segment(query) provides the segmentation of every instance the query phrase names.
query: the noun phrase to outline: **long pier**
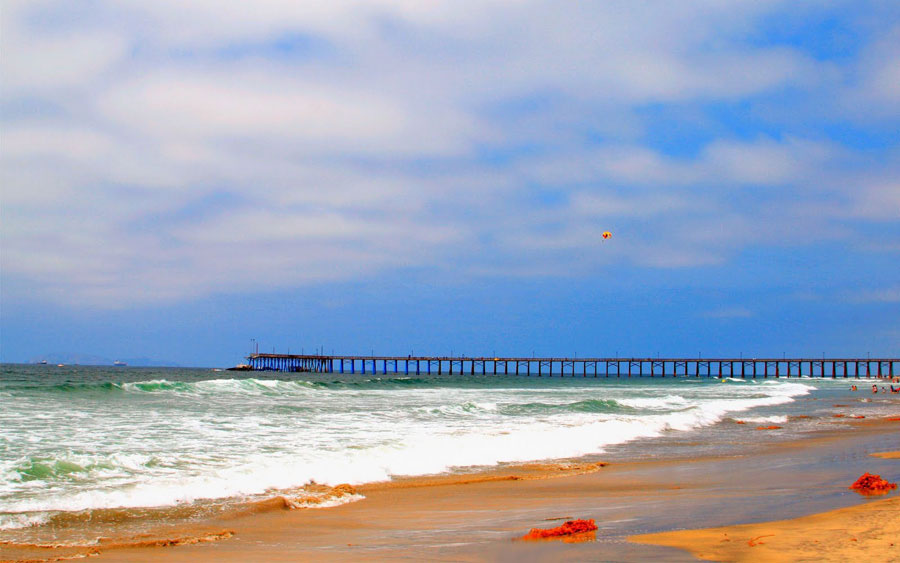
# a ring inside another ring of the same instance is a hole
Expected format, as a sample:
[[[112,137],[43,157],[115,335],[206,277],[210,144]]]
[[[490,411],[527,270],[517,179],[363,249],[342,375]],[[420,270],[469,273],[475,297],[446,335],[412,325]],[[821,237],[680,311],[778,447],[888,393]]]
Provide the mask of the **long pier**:
[[[900,373],[900,358],[654,358],[642,357],[620,358],[503,357],[305,355],[255,353],[246,357],[253,370],[270,371],[364,374],[509,375],[581,377],[718,377],[746,378],[769,377],[892,378]]]

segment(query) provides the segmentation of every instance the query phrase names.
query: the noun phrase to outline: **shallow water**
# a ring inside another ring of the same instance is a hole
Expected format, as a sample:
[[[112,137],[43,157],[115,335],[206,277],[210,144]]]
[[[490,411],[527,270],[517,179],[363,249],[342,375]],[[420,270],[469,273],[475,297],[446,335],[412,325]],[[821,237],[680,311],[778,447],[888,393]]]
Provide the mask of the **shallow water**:
[[[0,369],[0,535],[56,540],[61,527],[202,517],[232,503],[269,497],[280,491],[318,495],[308,484],[358,484],[408,476],[463,471],[509,463],[578,458],[636,459],[726,452],[743,446],[748,438],[734,439],[735,418],[752,425],[785,425],[782,429],[755,433],[752,441],[778,441],[813,430],[820,420],[838,411],[851,415],[878,416],[897,404],[890,396],[848,392],[848,380],[797,379],[611,378],[496,376],[417,376],[407,377],[259,372],[250,374],[197,369],[3,365]]]

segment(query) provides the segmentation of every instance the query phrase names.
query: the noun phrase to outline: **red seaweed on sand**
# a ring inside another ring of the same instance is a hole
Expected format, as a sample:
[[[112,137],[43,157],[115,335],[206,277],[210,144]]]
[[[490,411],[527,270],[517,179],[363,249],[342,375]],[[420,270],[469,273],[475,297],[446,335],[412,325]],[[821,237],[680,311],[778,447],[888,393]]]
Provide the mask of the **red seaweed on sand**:
[[[598,529],[594,519],[578,519],[567,521],[558,527],[547,529],[534,528],[521,538],[524,540],[559,539],[565,539],[574,537],[578,537],[582,541],[586,541],[594,538],[592,533]]]
[[[767,426],[759,426],[755,429],[760,430],[773,430],[780,429],[783,427],[776,425],[771,425]]]
[[[848,488],[855,490],[861,494],[871,495],[884,494],[892,490],[897,488],[897,484],[888,482],[880,477],[880,475],[874,475],[866,472],[852,485]]]

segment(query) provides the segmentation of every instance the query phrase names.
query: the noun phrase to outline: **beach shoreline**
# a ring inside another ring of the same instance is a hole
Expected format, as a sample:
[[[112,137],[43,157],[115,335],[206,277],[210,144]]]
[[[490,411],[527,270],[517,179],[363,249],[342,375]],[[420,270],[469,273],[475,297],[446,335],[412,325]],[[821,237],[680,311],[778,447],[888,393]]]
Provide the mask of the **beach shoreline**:
[[[629,539],[646,531],[685,534],[684,528],[709,528],[711,524],[763,526],[770,520],[787,520],[864,504],[877,507],[847,490],[855,471],[892,468],[895,481],[900,468],[890,454],[874,458],[873,454],[900,449],[900,423],[883,419],[865,419],[841,424],[798,439],[755,446],[744,454],[618,462],[607,465],[593,461],[509,466],[473,474],[413,478],[359,486],[354,492],[366,498],[331,508],[294,510],[276,499],[222,518],[164,530],[137,538],[109,538],[94,546],[79,548],[3,546],[4,560],[45,560],[92,555],[108,561],[138,561],[151,558],[175,561],[277,559],[339,560],[424,558],[430,560],[500,560],[521,557],[537,560],[608,558],[631,560],[653,558],[670,561],[697,560],[687,551],[698,536],[654,544],[644,543],[650,536]],[[569,518],[595,518],[600,527],[596,541],[577,544],[514,541],[533,527],[552,527]],[[805,491],[804,483],[783,483],[771,479],[755,480],[754,475],[768,467],[807,468],[806,485],[820,490]],[[774,508],[766,504],[773,498],[790,498],[796,501]],[[842,464],[822,462],[843,457]]]

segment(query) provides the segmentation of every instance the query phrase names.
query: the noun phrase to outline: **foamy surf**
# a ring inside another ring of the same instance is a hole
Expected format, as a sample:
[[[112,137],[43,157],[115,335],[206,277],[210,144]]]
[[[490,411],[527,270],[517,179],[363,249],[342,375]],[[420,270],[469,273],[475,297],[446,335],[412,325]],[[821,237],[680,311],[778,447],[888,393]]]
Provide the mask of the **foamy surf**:
[[[753,385],[673,380],[591,381],[503,377],[423,377],[397,378],[320,376],[226,379],[203,379],[190,370],[157,370],[154,377],[130,380],[69,376],[64,381],[4,381],[0,389],[14,397],[0,413],[3,440],[9,447],[0,462],[0,530],[33,526],[62,513],[184,507],[232,498],[241,502],[293,494],[315,484],[326,486],[353,485],[517,463],[539,462],[599,455],[611,447],[714,426],[731,415],[788,405],[815,388],[807,383],[769,381]],[[323,507],[356,499],[349,496],[309,504]],[[40,424],[33,424],[35,411],[41,414]],[[784,416],[763,411],[759,417]],[[109,378],[121,378],[121,372],[111,371]]]

